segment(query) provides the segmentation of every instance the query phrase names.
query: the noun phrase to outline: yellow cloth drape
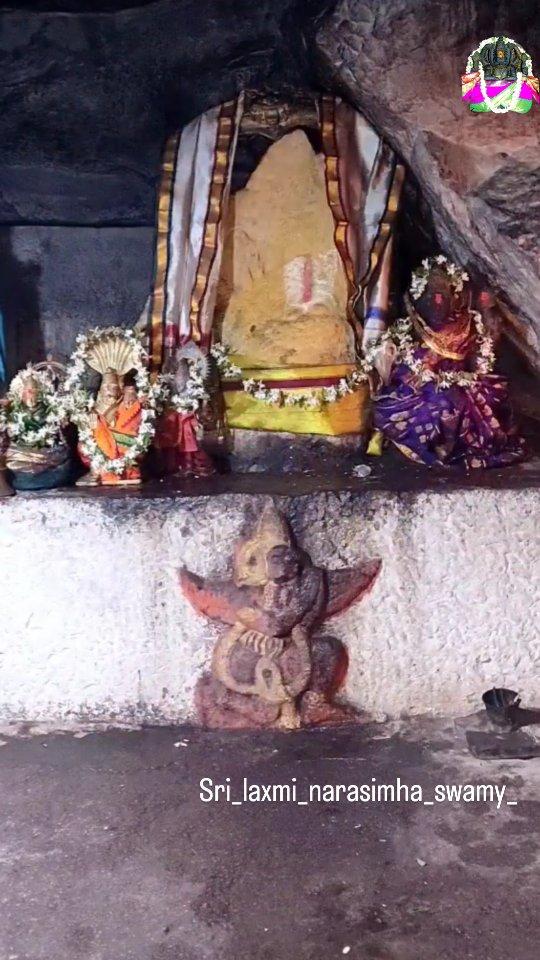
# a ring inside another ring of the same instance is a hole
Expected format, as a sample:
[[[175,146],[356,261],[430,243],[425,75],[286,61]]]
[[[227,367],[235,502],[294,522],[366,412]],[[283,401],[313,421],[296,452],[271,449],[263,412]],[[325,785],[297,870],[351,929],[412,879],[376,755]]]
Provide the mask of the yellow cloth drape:
[[[369,401],[369,390],[367,384],[337,401],[325,405],[318,409],[295,406],[275,406],[254,398],[242,390],[227,390],[225,383],[224,395],[227,424],[232,428],[262,430],[300,434],[310,434],[332,436],[363,433],[367,425]],[[242,378],[260,380],[279,389],[282,381],[301,380],[306,381],[324,378],[344,378],[354,370],[354,365],[342,365],[288,368],[256,369],[242,367],[241,358],[231,357],[231,361],[242,368]],[[309,384],[298,388],[284,388],[285,394],[310,393]],[[321,388],[313,387],[313,394]]]

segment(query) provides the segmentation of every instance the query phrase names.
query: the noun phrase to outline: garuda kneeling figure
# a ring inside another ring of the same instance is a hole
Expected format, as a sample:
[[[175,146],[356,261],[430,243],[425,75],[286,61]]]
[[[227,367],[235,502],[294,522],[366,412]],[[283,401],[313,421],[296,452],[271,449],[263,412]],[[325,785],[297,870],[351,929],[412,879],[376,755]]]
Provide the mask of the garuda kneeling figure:
[[[354,711],[331,703],[331,697],[346,676],[347,658],[344,648],[335,638],[313,636],[313,632],[324,620],[344,610],[368,591],[377,577],[381,564],[379,560],[369,561],[356,568],[327,571],[313,565],[308,555],[296,545],[285,519],[270,506],[264,510],[252,537],[240,542],[235,552],[233,580],[218,582],[205,581],[185,570],[180,573],[181,590],[196,610],[231,627],[217,642],[212,659],[212,670],[199,681],[196,695],[199,718],[203,726],[229,728],[274,726],[293,729],[304,724],[339,722],[354,719]]]
[[[424,262],[414,274],[407,301],[408,318],[397,322],[387,335],[389,339],[379,348],[394,351],[392,364],[383,375],[384,383],[374,401],[374,421],[377,429],[410,459],[428,466],[459,465],[467,469],[497,467],[514,464],[525,458],[525,446],[516,429],[509,401],[507,381],[493,370],[495,362],[495,338],[488,322],[490,317],[470,308],[465,297],[465,286],[469,280],[468,275],[440,255]]]

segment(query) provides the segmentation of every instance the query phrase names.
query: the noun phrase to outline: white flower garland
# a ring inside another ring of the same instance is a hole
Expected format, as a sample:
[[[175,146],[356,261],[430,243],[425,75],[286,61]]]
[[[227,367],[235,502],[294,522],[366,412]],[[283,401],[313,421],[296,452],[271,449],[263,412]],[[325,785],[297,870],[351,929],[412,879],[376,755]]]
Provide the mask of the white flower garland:
[[[370,373],[375,369],[371,357],[367,356],[357,362],[357,368],[333,386],[314,389],[308,392],[288,392],[282,389],[266,387],[264,383],[253,378],[243,379],[241,369],[230,361],[227,348],[222,344],[216,344],[211,349],[211,354],[223,379],[241,381],[243,390],[255,399],[272,406],[287,407],[302,407],[306,409],[320,409],[327,404],[333,403],[342,398],[357,391],[362,384],[368,382]]]
[[[522,83],[524,74],[520,71],[517,71],[517,78],[515,88],[510,102],[506,107],[504,104],[497,107],[487,93],[484,68],[480,61],[479,65],[480,81],[480,85],[484,103],[491,112],[501,114],[514,111],[520,96]],[[473,68],[473,57],[475,53],[480,53],[484,46],[497,41],[498,37],[490,37],[480,43],[478,47],[472,51],[468,59],[466,67],[466,73],[469,74]],[[527,54],[523,47],[515,41],[507,37],[502,37],[503,41],[508,44],[514,44],[523,54]],[[525,62],[526,75],[532,75],[532,60],[529,56]]]
[[[0,410],[0,432],[7,434],[8,440],[25,447],[52,448],[63,441],[62,430],[69,418],[68,407],[65,397],[58,391],[50,371],[37,369],[33,364],[29,363],[26,368],[18,373],[11,382],[6,397],[6,403]],[[29,408],[22,399],[25,383],[30,378],[36,383],[38,390],[38,401],[35,409]]]
[[[494,101],[488,95],[483,64],[479,63],[480,81],[480,86],[484,102],[490,111],[497,114],[502,114],[514,111],[520,97],[523,74],[517,70],[517,78],[515,82],[515,87],[510,101],[506,106],[505,104],[495,105]]]
[[[136,334],[130,329],[112,327],[108,328],[96,328],[83,335],[77,337],[76,348],[70,359],[67,375],[63,387],[69,398],[68,402],[70,419],[77,426],[79,442],[83,454],[89,461],[91,471],[95,473],[109,472],[121,475],[129,466],[134,466],[149,447],[155,432],[155,422],[161,385],[151,385],[147,364],[147,356]],[[135,386],[142,405],[141,421],[137,437],[134,443],[121,458],[107,458],[96,443],[90,421],[95,405],[95,399],[82,385],[82,379],[86,371],[86,356],[90,347],[105,336],[115,336],[123,339],[132,347],[135,373]]]
[[[185,386],[181,393],[175,391],[174,376],[165,374],[160,377],[158,382],[159,400],[160,411],[167,408],[171,409],[181,414],[197,413],[200,408],[209,400],[209,393],[206,387],[206,373],[207,363],[205,357],[187,360],[189,373]]]
[[[474,321],[477,337],[478,354],[475,371],[446,371],[437,373],[426,366],[422,359],[414,355],[415,350],[420,346],[414,339],[412,322],[410,318],[397,320],[378,342],[377,347],[386,340],[391,340],[397,346],[397,354],[396,363],[403,363],[408,367],[422,385],[431,381],[439,390],[447,389],[453,385],[469,386],[480,378],[492,373],[496,359],[494,349],[493,341],[487,332],[479,312],[471,311]]]
[[[463,290],[464,284],[470,280],[469,275],[448,259],[445,255],[440,254],[431,258],[425,258],[419,268],[413,272],[409,291],[414,300],[418,300],[422,295],[426,288],[429,276],[434,267],[437,267],[445,272],[449,279],[455,293],[459,293]]]

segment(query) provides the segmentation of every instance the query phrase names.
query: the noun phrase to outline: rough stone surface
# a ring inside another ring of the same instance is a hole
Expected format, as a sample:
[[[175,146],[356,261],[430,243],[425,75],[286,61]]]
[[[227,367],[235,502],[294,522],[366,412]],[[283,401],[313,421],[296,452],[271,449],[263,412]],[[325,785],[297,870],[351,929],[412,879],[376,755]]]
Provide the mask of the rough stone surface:
[[[316,44],[323,83],[339,88],[361,110],[407,162],[431,208],[440,245],[471,272],[485,275],[518,313],[522,348],[540,371],[540,203],[539,128],[537,115],[474,116],[461,102],[460,78],[470,52],[483,38],[502,32],[516,39],[530,52],[536,72],[540,69],[540,42],[536,0],[507,0],[496,5],[480,0],[463,0],[459,3],[434,3],[430,0],[342,0],[317,33]]]
[[[179,592],[175,573],[181,565],[202,576],[224,577],[230,569],[232,546],[247,521],[260,514],[265,495],[226,494],[212,497],[136,498],[44,495],[4,500],[0,515],[1,718],[70,720],[86,716],[110,719],[172,722],[193,716],[194,685],[208,664],[217,635],[216,627],[192,611]],[[351,658],[343,694],[353,705],[374,714],[461,713],[493,684],[521,691],[530,701],[537,690],[540,662],[537,627],[540,617],[537,575],[539,491],[533,487],[521,490],[478,488],[417,492],[312,492],[310,496],[276,497],[275,502],[291,520],[298,539],[318,566],[348,567],[378,556],[384,564],[372,591],[359,606],[328,622],[324,631],[343,641]]]
[[[423,723],[395,734],[390,725],[293,734],[209,734],[188,728],[93,734],[80,739],[39,734],[21,742],[3,735],[0,750],[0,795],[2,812],[0,934],[4,956],[27,960],[335,960],[509,960],[538,960],[539,760],[487,763],[473,759],[466,751],[464,732],[447,723]],[[493,784],[507,789],[501,809],[490,803],[393,803],[315,802],[305,807],[285,802],[235,805],[199,800],[201,778],[224,784],[229,776],[234,798],[242,795],[242,780],[272,787],[297,782],[299,798],[313,784],[388,784],[419,784],[429,800],[436,784]]]
[[[329,5],[327,0],[228,0],[158,0],[145,4],[123,4],[125,9],[105,9],[103,4],[77,3],[51,4],[52,10],[39,10],[14,1],[1,11],[2,29],[0,43],[0,142],[2,152],[0,182],[0,218],[3,222],[153,224],[155,191],[161,149],[167,131],[181,126],[207,108],[236,94],[239,89],[279,77],[298,83],[308,72],[301,36],[302,24]]]
[[[153,228],[28,227],[0,228],[0,305],[5,318],[9,368],[15,370],[32,360],[41,360],[48,351],[58,358],[66,358],[73,349],[76,335],[92,327],[113,325],[132,326],[137,322],[151,288],[153,257]]]
[[[358,460],[359,452],[363,444],[362,438],[355,434],[336,437],[324,437],[280,432],[276,433],[242,429],[232,429],[228,433],[229,462],[232,470],[254,473],[276,472],[285,474],[306,473],[349,473]]]

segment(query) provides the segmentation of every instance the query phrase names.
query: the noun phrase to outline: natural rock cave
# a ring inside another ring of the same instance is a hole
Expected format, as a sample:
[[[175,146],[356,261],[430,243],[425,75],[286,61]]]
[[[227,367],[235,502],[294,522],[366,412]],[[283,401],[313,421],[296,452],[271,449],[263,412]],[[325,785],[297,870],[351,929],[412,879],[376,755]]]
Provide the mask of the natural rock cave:
[[[538,927],[540,655],[539,641],[540,365],[540,0],[0,0],[0,793],[2,814],[0,960],[483,960],[538,960]]]
[[[166,134],[244,88],[271,91],[282,98],[305,91],[337,92],[361,110],[407,165],[407,177],[396,261],[404,284],[413,264],[439,246],[473,275],[483,277],[495,288],[508,311],[508,361],[526,384],[531,372],[540,370],[540,295],[539,256],[540,190],[537,116],[504,115],[485,118],[467,112],[460,99],[460,79],[469,51],[481,38],[503,32],[518,39],[538,60],[540,39],[535,0],[461,0],[457,3],[428,0],[263,0],[255,4],[248,0],[153,0],[127,3],[116,0],[13,1],[0,10],[1,21],[0,296],[8,333],[8,354],[11,370],[48,350],[61,355],[70,349],[76,332],[97,323],[133,325],[143,308],[151,282],[156,191],[160,154]],[[234,190],[245,180],[266,148],[255,137],[240,155]]]

